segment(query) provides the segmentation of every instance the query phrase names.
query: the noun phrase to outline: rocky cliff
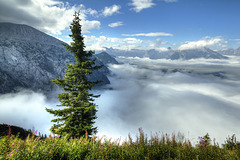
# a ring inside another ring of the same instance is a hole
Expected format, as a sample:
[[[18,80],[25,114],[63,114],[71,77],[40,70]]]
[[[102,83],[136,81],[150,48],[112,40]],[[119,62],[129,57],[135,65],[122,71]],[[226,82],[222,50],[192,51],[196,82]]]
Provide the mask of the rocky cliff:
[[[73,63],[75,60],[74,56],[66,51],[62,44],[63,42],[57,39],[26,25],[22,25],[7,23],[0,23],[0,93],[7,93],[16,91],[21,88],[28,89],[35,91],[41,91],[46,93],[52,90],[56,87],[51,81],[51,79],[62,78],[64,74],[66,68],[66,63]],[[104,67],[97,71],[92,72],[94,73],[88,78],[93,81],[98,80],[102,80],[101,85],[108,84],[109,81],[106,75],[109,71],[106,65],[108,64],[104,61],[104,57],[102,60],[96,55],[96,65],[100,65],[104,64]],[[114,57],[109,63],[116,63]],[[106,53],[102,53],[106,56],[109,55]]]

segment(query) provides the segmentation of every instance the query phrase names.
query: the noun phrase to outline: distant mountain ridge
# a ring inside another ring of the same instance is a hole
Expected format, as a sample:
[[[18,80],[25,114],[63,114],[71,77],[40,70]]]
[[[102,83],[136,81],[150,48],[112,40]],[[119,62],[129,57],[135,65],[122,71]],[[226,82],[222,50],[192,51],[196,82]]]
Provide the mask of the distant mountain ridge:
[[[240,56],[240,47],[236,49],[227,49],[219,51],[221,54],[226,55]]]
[[[195,49],[181,50],[177,50],[170,53],[168,59],[174,60],[178,59],[182,59],[187,60],[200,58],[211,59],[226,59],[228,58],[208,48],[204,47],[205,48]]]
[[[0,23],[0,93],[6,93],[13,92],[18,90],[18,88],[30,89],[34,91],[41,91],[46,93],[56,88],[55,84],[51,83],[51,79],[62,78],[64,74],[65,68],[67,70],[66,63],[71,63],[75,62],[74,55],[66,51],[66,50],[62,44],[63,42],[38,30],[26,25],[13,24],[9,23]],[[96,65],[104,65],[104,67],[95,72],[88,78],[92,81],[100,80],[103,81],[100,85],[108,84],[110,83],[106,75],[110,72],[104,59],[98,58],[98,55],[94,55],[93,59],[96,58]],[[103,55],[108,58],[108,63],[117,63],[117,61],[106,53],[103,53],[100,57]]]
[[[151,59],[164,59],[179,60],[177,59],[185,60],[196,59],[200,58],[211,59],[227,59],[229,58],[217,52],[205,47],[203,48],[190,49],[182,50],[177,50],[171,49],[169,46],[168,50],[164,51],[159,51],[154,49],[148,50],[142,50],[134,49],[127,51],[123,51],[115,49],[109,48],[106,51],[110,53],[111,55],[116,56],[136,57],[145,58],[143,57],[148,57]]]

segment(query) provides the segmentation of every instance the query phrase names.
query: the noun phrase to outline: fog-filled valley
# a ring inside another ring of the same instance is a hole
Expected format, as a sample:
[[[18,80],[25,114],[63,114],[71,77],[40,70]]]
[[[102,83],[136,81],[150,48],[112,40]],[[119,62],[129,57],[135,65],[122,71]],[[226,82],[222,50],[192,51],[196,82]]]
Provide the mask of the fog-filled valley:
[[[92,91],[102,96],[95,101],[98,106],[97,118],[95,124],[98,128],[98,136],[106,135],[107,137],[116,139],[121,137],[125,139],[129,133],[134,137],[138,132],[138,128],[142,128],[148,134],[157,132],[160,133],[176,133],[180,132],[192,141],[196,142],[198,136],[202,136],[207,133],[218,142],[223,143],[227,136],[239,133],[240,113],[240,75],[239,71],[240,67],[240,56],[229,56],[229,59],[205,59],[183,60],[175,60],[159,59],[153,60],[148,58],[126,57],[118,57],[119,64],[109,65],[112,74],[108,76],[110,83],[105,89]],[[53,117],[46,112],[44,108],[55,108],[58,103],[57,96],[57,92],[52,93],[54,98],[50,99],[43,94],[24,90],[17,93],[7,94],[0,95],[0,114],[0,122],[19,126],[28,129],[33,127],[43,134],[49,134],[50,122]]]
[[[142,127],[148,134],[158,132],[176,133],[180,132],[184,134],[186,138],[189,138],[194,141],[199,136],[209,133],[211,137],[221,142],[225,141],[226,136],[239,133],[238,127],[240,110],[239,105],[240,94],[239,90],[240,86],[239,79],[239,57],[230,57],[230,60],[210,60],[200,59],[187,61],[155,60],[135,58],[126,58],[120,59],[125,63],[121,65],[115,65],[111,66],[112,72],[116,75],[110,79],[113,90],[103,92],[100,101],[106,98],[108,102],[104,106],[109,106],[108,112],[103,115],[109,119],[103,118],[103,124],[110,124],[109,131],[119,135],[127,135],[128,132],[135,133],[137,132],[138,127]],[[100,118],[98,123],[102,122]]]

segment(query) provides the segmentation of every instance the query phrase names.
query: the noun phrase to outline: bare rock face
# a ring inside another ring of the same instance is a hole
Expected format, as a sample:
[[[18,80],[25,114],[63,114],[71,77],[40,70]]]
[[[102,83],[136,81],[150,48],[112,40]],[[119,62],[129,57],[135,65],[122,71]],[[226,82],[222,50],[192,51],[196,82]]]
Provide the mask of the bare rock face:
[[[66,51],[62,44],[63,42],[57,39],[26,25],[22,25],[7,23],[0,23],[0,93],[16,92],[19,88],[30,89],[34,91],[41,91],[46,93],[55,89],[55,84],[51,82],[51,79],[60,78],[64,77],[64,72],[67,68],[66,63],[72,63],[76,61],[73,54]],[[104,67],[95,72],[88,78],[92,81],[100,80],[103,82],[99,85],[102,85],[110,83],[106,75],[110,71],[106,66],[107,64],[103,62],[96,56],[96,65],[104,65]]]
[[[97,54],[94,56],[98,59],[97,60],[101,61],[104,65],[113,64],[119,64],[114,58],[107,53],[106,52],[102,52],[102,53]]]

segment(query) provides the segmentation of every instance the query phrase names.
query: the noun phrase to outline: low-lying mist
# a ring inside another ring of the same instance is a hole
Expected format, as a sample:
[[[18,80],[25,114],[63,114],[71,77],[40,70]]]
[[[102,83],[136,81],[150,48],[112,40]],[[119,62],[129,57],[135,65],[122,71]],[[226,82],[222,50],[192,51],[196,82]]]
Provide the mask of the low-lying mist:
[[[138,132],[138,128],[142,127],[146,134],[158,132],[163,133],[176,133],[180,132],[195,143],[198,136],[203,136],[207,133],[219,143],[223,143],[227,136],[234,134],[240,138],[240,130],[239,126],[240,122],[240,75],[239,71],[240,67],[240,57],[232,57],[228,60],[208,60],[202,59],[185,61],[157,60],[151,60],[147,58],[122,58],[117,59],[124,64],[109,66],[113,75],[109,77],[111,82],[110,89],[94,91],[102,96],[95,101],[98,106],[98,110],[96,124],[99,136],[105,135],[109,137],[125,139],[129,133],[134,137]],[[51,125],[50,120],[54,117],[45,111],[45,107],[51,108],[56,106],[58,100],[48,100],[43,94],[26,91],[22,91],[15,94],[6,94],[0,96],[0,123],[5,123],[20,126],[27,129],[34,127],[42,133],[50,134],[49,129]]]
[[[46,96],[40,93],[36,93],[31,91],[25,90],[23,90],[17,93],[16,93],[0,95],[0,123],[2,123],[19,126],[24,128],[25,129],[32,129],[33,127],[37,130],[41,132],[41,134],[48,134],[49,136],[50,132],[49,129],[51,126],[50,122],[53,117],[53,116],[49,114],[45,111],[45,107],[54,106],[57,102],[54,103],[52,102],[47,101]]]

